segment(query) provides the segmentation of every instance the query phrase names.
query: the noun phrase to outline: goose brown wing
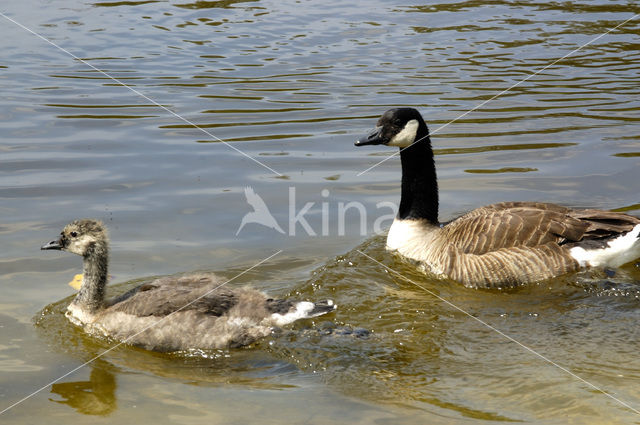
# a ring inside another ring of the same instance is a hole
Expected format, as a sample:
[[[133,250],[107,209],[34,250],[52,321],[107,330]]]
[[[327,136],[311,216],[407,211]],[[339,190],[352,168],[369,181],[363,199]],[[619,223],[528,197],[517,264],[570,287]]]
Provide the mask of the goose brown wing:
[[[108,312],[122,312],[138,316],[166,316],[178,310],[188,310],[214,316],[221,316],[238,303],[236,294],[224,288],[216,288],[221,284],[216,278],[208,275],[193,275],[191,276],[161,278],[149,283],[144,284],[111,301]]]
[[[473,287],[496,287],[515,286],[523,283],[545,279],[580,269],[578,262],[570,256],[565,246],[586,241],[602,243],[610,238],[630,230],[640,222],[639,218],[621,213],[591,209],[575,210],[553,204],[524,202],[512,202],[495,204],[476,209],[443,227],[449,246],[445,260],[440,261],[442,271],[453,279]]]
[[[573,217],[589,223],[589,226],[585,234],[584,238],[606,238],[630,231],[634,228],[635,225],[640,224],[640,218],[623,213],[599,210],[595,209],[584,209],[582,210],[572,210],[569,214]]]
[[[480,254],[504,248],[519,247],[532,247],[546,244],[550,242],[561,243],[580,240],[588,230],[589,223],[569,215],[570,209],[552,204],[515,202],[494,204],[476,209],[446,225],[444,229],[450,242],[465,253]]]
[[[592,209],[576,210],[549,203],[521,202],[504,202],[490,205],[476,209],[446,225],[444,229],[450,242],[464,253],[481,254],[504,248],[519,247],[535,247],[551,243],[564,244],[589,239],[603,239],[631,230],[635,224],[640,223],[640,219],[626,214]]]

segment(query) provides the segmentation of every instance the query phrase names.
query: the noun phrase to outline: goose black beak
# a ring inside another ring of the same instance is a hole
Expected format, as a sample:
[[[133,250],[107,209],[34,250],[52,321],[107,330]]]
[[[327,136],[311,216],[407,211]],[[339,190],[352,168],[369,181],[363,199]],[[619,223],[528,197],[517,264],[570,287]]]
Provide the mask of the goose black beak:
[[[355,146],[374,145],[385,144],[385,141],[382,136],[382,131],[383,127],[381,126],[376,128],[366,136],[361,138],[355,142]]]
[[[57,240],[51,241],[41,246],[40,250],[62,250],[63,246],[62,242],[62,238]]]

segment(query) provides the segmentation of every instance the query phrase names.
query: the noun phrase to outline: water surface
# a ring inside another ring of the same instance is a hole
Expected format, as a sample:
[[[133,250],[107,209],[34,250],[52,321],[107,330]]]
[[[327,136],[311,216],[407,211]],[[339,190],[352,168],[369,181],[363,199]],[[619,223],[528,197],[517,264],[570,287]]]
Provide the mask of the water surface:
[[[162,423],[486,423],[515,421],[529,423],[640,423],[640,415],[436,298],[442,297],[635,409],[640,409],[640,368],[637,319],[640,311],[640,268],[630,263],[611,276],[598,269],[511,291],[477,291],[429,278],[384,250],[384,236],[374,233],[376,220],[386,230],[392,205],[398,202],[400,166],[397,156],[362,174],[394,151],[352,145],[389,106],[414,106],[422,112],[432,132],[441,193],[440,219],[444,221],[482,204],[508,200],[536,200],[640,213],[639,18],[630,22],[449,125],[456,118],[639,12],[634,3],[600,0],[570,2],[470,1],[407,2],[211,1],[48,1],[4,2],[0,11],[84,61],[79,61],[2,17],[0,184],[0,283],[4,295],[0,304],[0,410],[45,386],[42,391],[3,414],[3,422],[21,424],[50,420],[70,424],[141,420]],[[62,310],[73,290],[65,285],[81,267],[81,258],[37,250],[72,219],[87,216],[102,219],[109,226],[113,249],[111,275],[115,293],[154,276],[202,270],[232,277],[281,249],[282,253],[229,285],[251,284],[276,296],[334,299],[339,306],[336,314],[290,327],[247,349],[165,355],[120,346],[54,384],[49,383],[114,346],[112,342],[86,338],[63,319]],[[285,234],[249,223],[236,235],[243,215],[251,211],[245,197],[246,186],[262,197]],[[365,232],[355,207],[339,214],[348,202],[361,203],[366,213]],[[307,205],[308,228],[289,219]],[[360,251],[402,274],[403,279],[363,256]]]

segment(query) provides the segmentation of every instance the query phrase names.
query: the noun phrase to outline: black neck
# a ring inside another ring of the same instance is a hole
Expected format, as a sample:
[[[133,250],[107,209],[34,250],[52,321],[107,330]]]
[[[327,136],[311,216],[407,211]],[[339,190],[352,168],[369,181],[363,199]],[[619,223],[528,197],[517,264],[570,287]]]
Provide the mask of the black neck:
[[[438,224],[438,190],[434,159],[428,131],[421,126],[416,138],[417,142],[401,150],[402,176],[401,203],[398,212],[398,219],[425,219],[434,224]]]
[[[83,283],[78,294],[74,300],[74,302],[83,308],[93,313],[99,310],[104,306],[105,288],[107,282],[108,270],[108,247],[102,247],[94,248],[91,252],[84,256],[83,273]]]

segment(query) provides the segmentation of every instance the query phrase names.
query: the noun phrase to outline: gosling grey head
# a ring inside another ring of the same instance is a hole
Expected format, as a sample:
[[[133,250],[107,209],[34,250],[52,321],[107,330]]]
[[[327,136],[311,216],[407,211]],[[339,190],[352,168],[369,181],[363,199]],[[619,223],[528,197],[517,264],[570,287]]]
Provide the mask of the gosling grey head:
[[[76,254],[84,257],[93,253],[97,250],[103,251],[108,248],[108,234],[102,222],[91,219],[79,219],[73,221],[65,226],[58,239],[49,242],[41,246],[41,250],[61,250]]]

